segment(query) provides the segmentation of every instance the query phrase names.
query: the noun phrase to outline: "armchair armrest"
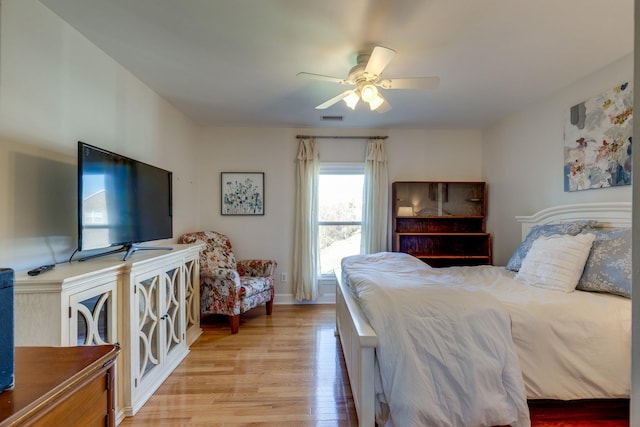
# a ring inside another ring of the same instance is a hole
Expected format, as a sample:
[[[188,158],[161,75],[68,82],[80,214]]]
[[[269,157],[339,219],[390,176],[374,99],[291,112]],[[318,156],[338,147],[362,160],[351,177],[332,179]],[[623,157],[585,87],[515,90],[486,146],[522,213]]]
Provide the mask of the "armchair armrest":
[[[204,282],[219,288],[225,288],[229,291],[222,293],[227,294],[235,294],[240,288],[240,275],[236,270],[225,268],[219,268],[211,269],[205,268],[200,271],[200,279]]]
[[[277,266],[277,262],[275,260],[259,259],[253,259],[251,260],[241,260],[237,261],[237,267],[238,271],[241,276],[260,277],[268,277],[273,275]]]

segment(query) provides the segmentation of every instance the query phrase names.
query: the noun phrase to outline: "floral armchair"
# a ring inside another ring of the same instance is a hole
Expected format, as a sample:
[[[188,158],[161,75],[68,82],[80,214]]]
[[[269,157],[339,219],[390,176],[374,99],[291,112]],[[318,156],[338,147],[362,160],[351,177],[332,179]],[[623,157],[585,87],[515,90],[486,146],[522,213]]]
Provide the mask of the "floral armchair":
[[[266,315],[271,315],[273,306],[274,290],[274,282],[273,275],[278,263],[273,260],[237,260],[233,252],[231,243],[226,235],[213,231],[203,231],[184,234],[178,238],[178,243],[204,243],[207,247],[200,252],[200,271],[201,313],[207,314],[211,313],[228,315],[232,334],[237,334],[239,327],[240,314],[266,302]]]

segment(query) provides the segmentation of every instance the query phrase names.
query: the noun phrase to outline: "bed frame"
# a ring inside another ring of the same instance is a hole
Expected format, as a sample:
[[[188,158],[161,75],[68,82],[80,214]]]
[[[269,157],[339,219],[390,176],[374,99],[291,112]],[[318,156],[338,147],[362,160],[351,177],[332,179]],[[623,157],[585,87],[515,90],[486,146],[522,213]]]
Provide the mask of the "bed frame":
[[[377,336],[361,309],[357,301],[343,281],[341,270],[335,272],[337,281],[336,298],[336,333],[339,337],[343,352],[360,427],[375,427],[375,392],[374,388],[375,350],[377,343]],[[563,205],[542,210],[530,216],[517,216],[516,220],[521,223],[522,231],[522,239],[524,239],[532,227],[536,225],[564,222],[575,220],[596,220],[599,228],[631,227],[632,202],[610,202],[608,203],[595,203]]]

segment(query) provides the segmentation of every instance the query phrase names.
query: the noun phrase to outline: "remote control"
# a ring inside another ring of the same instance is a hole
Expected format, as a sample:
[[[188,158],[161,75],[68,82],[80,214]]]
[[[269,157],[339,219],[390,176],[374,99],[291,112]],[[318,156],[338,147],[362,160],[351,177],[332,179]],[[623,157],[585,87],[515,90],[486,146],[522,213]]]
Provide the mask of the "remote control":
[[[26,273],[30,276],[35,276],[39,275],[39,274],[50,270],[54,268],[55,264],[52,264],[48,265],[44,265],[34,269],[30,270]]]

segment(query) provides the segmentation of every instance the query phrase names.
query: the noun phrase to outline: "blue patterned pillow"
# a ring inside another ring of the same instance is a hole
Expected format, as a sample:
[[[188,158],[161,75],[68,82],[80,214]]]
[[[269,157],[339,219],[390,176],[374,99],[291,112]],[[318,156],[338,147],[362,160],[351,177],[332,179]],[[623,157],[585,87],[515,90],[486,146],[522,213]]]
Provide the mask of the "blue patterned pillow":
[[[533,226],[523,242],[519,246],[513,254],[505,267],[508,270],[515,271],[519,271],[521,264],[534,241],[541,236],[562,235],[566,234],[575,235],[579,234],[584,228],[595,226],[595,221],[580,221],[576,222],[570,222],[554,224],[539,225]]]
[[[589,233],[594,233],[596,237],[582,275],[576,289],[590,291],[605,292],[631,298],[631,274],[632,268],[631,255],[632,237],[630,228],[613,230],[590,230]]]

